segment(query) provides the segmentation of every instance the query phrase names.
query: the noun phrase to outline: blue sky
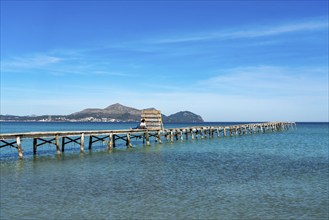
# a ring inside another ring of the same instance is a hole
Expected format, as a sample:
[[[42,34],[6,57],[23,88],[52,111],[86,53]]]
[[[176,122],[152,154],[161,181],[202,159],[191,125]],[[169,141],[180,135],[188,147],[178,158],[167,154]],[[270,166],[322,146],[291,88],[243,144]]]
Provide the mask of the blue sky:
[[[87,108],[104,108],[111,104],[119,103],[140,109],[151,107],[159,108],[166,116],[186,109],[199,114],[207,121],[328,121],[328,1],[308,1],[1,1],[1,114],[29,115],[34,114],[69,114]]]

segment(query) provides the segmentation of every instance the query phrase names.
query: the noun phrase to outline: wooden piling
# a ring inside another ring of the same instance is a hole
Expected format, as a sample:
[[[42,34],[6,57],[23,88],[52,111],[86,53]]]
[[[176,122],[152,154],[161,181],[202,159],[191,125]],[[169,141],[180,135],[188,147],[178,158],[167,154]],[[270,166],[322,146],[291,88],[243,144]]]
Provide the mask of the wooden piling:
[[[196,129],[190,129],[191,137],[192,140],[194,140],[194,130]]]
[[[165,135],[165,139],[168,141],[170,141],[170,132],[169,134],[166,130]]]
[[[178,130],[174,130],[176,131],[174,133],[176,141],[180,138],[178,138],[179,133]]]
[[[61,148],[63,153],[65,150],[65,137],[62,137],[62,143]]]
[[[183,140],[184,140],[183,135],[182,129],[181,131],[180,129],[179,136],[180,134],[180,139]]]
[[[80,152],[83,153],[84,151],[84,144],[85,134],[83,133],[81,134],[80,143]]]
[[[89,144],[88,149],[91,150],[93,141],[93,139],[92,141],[93,137],[94,136],[90,135],[89,140]]]
[[[126,135],[127,140],[126,141],[126,146],[130,148],[132,148],[132,145],[130,139],[130,135],[128,132]]]
[[[16,139],[17,148],[19,157],[21,159],[23,159],[23,151],[21,147],[21,140],[19,136],[17,136]]]
[[[113,140],[112,138],[113,142],[113,148],[117,147],[116,146],[116,141],[115,136],[117,135],[113,134]],[[144,140],[143,139],[143,141],[144,141]]]
[[[33,138],[33,154],[36,155],[37,149],[37,139],[35,138]]]
[[[113,148],[113,135],[111,132],[109,135],[108,149],[108,150],[112,150]]]
[[[174,141],[174,135],[172,129],[170,132],[170,142],[173,143]]]
[[[159,131],[157,131],[156,137],[156,141],[161,144],[162,143],[161,136],[161,132]]]
[[[59,143],[59,138],[58,134],[56,134],[55,139],[55,144],[58,156],[59,155],[61,154],[61,151]]]
[[[147,130],[145,133],[146,145],[149,146],[150,145],[149,134]]]

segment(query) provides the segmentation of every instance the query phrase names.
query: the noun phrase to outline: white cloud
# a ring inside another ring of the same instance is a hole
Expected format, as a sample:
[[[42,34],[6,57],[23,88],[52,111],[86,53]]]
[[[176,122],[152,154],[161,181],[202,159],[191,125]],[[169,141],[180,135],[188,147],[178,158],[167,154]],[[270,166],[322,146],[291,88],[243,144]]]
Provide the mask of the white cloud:
[[[31,69],[43,67],[51,65],[60,63],[64,59],[55,56],[43,55],[31,55],[33,56],[25,57],[16,57],[10,60],[0,62],[2,63],[1,67],[2,71],[18,69]]]
[[[313,21],[302,21],[293,23],[289,23],[278,25],[270,25],[254,27],[236,27],[235,29],[227,30],[214,31],[203,33],[195,33],[188,36],[174,37],[172,38],[162,39],[154,42],[159,44],[174,43],[179,43],[192,42],[212,40],[222,40],[242,38],[254,38],[267,36],[271,36],[285,34],[296,32],[306,31],[327,30],[328,28],[328,22],[326,18],[321,20]]]
[[[11,72],[28,74],[29,73],[35,74],[40,73],[43,75],[47,74],[59,76],[66,75],[102,75],[124,77],[133,76],[137,76],[117,71],[111,71],[108,63],[102,63],[103,60],[97,61],[88,61],[88,56],[79,52],[79,50],[74,54],[77,56],[73,56],[74,53],[64,55],[64,54],[59,51],[55,51],[62,56],[43,54],[33,55],[29,55],[3,60],[1,62],[1,73],[4,74]]]
[[[213,90],[216,89],[219,91],[224,93],[252,95],[260,96],[264,95],[279,96],[285,95],[290,96],[313,94],[315,96],[328,94],[328,68],[317,67],[302,67],[294,68],[270,66],[257,66],[255,67],[242,67],[225,70],[220,71],[217,76],[204,80],[200,81],[199,85],[204,88]]]
[[[327,29],[328,27],[328,22],[320,21],[318,22],[304,22],[292,24],[286,24],[278,26],[266,27],[262,27],[257,29],[245,30],[228,33],[228,36],[232,37],[241,38],[249,38],[266,36],[284,34],[293,32],[304,31],[310,31],[323,29]]]

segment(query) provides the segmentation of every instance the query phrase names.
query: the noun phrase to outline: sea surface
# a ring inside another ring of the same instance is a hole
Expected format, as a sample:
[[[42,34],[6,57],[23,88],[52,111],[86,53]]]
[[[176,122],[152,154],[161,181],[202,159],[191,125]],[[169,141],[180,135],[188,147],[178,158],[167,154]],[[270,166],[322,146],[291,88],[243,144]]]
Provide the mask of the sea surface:
[[[87,148],[81,155],[78,144],[69,145],[63,155],[57,157],[55,146],[45,145],[38,148],[37,156],[33,157],[31,140],[23,140],[24,160],[19,160],[16,149],[8,147],[0,148],[0,220],[19,219],[308,219],[329,219],[329,164],[328,159],[329,123],[297,123],[297,128],[285,131],[239,136],[177,141],[171,143],[164,140],[162,144],[157,143],[151,138],[151,146],[144,146],[141,140],[133,140],[133,148],[128,150],[123,142],[111,151],[107,151],[107,143],[98,142],[90,152]],[[41,131],[124,129],[135,127],[136,124],[124,123],[14,123],[0,122],[1,133]],[[198,124],[168,124],[164,127],[179,127],[192,126]],[[208,123],[208,125],[220,125],[236,123]]]

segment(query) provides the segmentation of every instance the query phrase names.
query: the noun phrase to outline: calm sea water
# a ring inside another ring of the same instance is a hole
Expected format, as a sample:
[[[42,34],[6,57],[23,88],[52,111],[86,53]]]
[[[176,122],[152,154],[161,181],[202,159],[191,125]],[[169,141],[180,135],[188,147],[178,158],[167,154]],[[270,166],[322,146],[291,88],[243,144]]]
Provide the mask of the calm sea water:
[[[297,129],[280,132],[232,137],[179,141],[172,143],[164,141],[161,145],[153,142],[151,146],[144,146],[141,141],[135,141],[133,149],[127,149],[123,144],[111,152],[106,151],[106,143],[95,146],[93,150],[80,154],[78,145],[73,145],[61,156],[57,157],[54,147],[45,145],[39,148],[37,158],[32,157],[29,141],[23,142],[25,160],[19,160],[16,149],[0,149],[1,188],[0,211],[0,219],[329,219],[328,199],[329,167],[328,157],[329,123],[297,123]],[[115,124],[105,123],[1,123],[1,133],[9,132],[32,131],[109,129],[120,129],[134,127],[136,124],[120,123]],[[181,127],[186,125],[170,124],[165,127]]]

